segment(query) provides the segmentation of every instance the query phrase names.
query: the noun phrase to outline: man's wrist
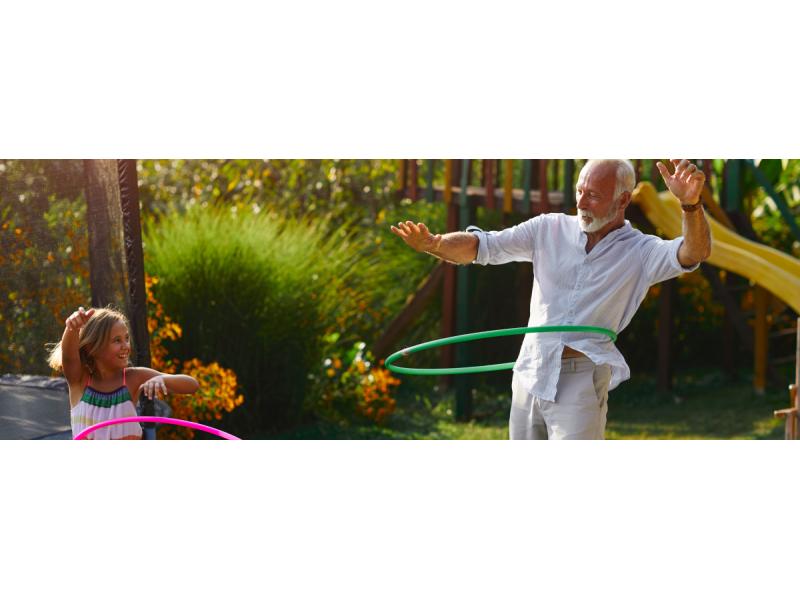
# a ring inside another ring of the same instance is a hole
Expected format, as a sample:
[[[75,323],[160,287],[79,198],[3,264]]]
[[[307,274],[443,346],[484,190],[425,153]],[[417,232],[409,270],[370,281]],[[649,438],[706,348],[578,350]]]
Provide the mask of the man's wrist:
[[[441,239],[434,247],[424,250],[420,250],[423,252],[431,255],[437,258],[442,258],[439,254],[438,252],[441,245]]]
[[[698,210],[703,207],[702,199],[699,197],[692,202],[685,202],[681,201],[681,207],[684,212],[693,212]]]

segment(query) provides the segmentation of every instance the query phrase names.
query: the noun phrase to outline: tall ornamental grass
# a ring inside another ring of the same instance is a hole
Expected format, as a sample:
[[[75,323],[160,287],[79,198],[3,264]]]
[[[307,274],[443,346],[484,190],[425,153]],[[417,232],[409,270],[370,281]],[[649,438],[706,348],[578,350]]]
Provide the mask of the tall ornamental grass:
[[[343,280],[358,266],[358,255],[347,236],[329,233],[324,223],[282,219],[271,213],[225,207],[196,207],[184,213],[172,213],[147,228],[145,236],[146,270],[160,279],[158,295],[166,313],[183,325],[183,336],[170,348],[171,354],[185,360],[195,356],[205,362],[216,362],[235,371],[245,398],[244,404],[225,418],[224,424],[242,433],[280,429],[296,422],[303,412],[303,401],[310,381],[309,373],[320,365],[322,349],[319,343],[337,308],[337,296]]]

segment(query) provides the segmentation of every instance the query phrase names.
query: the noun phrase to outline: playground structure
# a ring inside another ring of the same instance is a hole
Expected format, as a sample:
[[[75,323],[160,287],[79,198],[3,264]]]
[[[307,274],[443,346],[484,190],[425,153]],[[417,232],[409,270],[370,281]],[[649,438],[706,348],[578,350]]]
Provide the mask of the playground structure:
[[[800,260],[772,248],[747,239],[721,224],[711,215],[707,215],[712,235],[712,251],[708,262],[722,269],[740,274],[774,294],[790,306],[800,314],[800,298],[796,293],[800,288]],[[679,201],[668,192],[657,193],[654,187],[647,183],[641,183],[634,192],[632,201],[641,208],[649,221],[657,227],[666,237],[673,238],[681,235],[682,226]]]
[[[701,268],[725,309],[726,319],[746,347],[753,348],[754,392],[764,394],[768,375],[776,382],[780,380],[772,365],[788,360],[780,358],[769,362],[770,307],[775,314],[790,309],[800,314],[800,260],[756,241],[747,217],[742,212],[742,175],[749,168],[758,183],[773,200],[796,237],[800,240],[800,229],[787,205],[753,161],[737,159],[725,161],[719,204],[715,199],[711,187],[711,160],[699,161],[708,178],[702,199],[709,218],[713,241],[712,256]],[[434,185],[435,161],[401,160],[398,187],[399,194],[412,200],[443,201],[447,206],[447,231],[462,230],[475,222],[476,206],[502,211],[504,224],[512,213],[530,216],[553,211],[567,212],[574,209],[575,162],[571,160],[481,160],[481,173],[473,173],[475,161],[444,159],[444,180],[451,185]],[[433,297],[439,286],[443,286],[442,338],[466,334],[469,330],[469,304],[467,299],[471,276],[468,269],[440,262],[410,298],[375,347],[375,354],[384,358],[402,330],[417,317]],[[643,180],[642,161],[635,161],[638,183],[628,217],[635,223],[655,228],[657,233],[671,239],[681,235],[681,214],[678,201],[668,192],[657,193],[660,176],[653,165],[647,180]],[[661,283],[666,292],[660,295],[658,338],[658,384],[661,389],[670,389],[672,379],[671,342],[675,281]],[[456,418],[467,419],[471,416],[471,394],[461,378],[455,380]],[[466,348],[458,346],[455,361],[452,347],[443,347],[439,365],[445,369],[468,362]],[[787,417],[787,437],[797,437],[797,385],[796,381],[792,393],[793,408],[775,414]],[[755,307],[754,324],[750,326],[735,293],[752,289]],[[729,273],[745,278],[748,284],[738,290],[729,284]],[[773,333],[773,337],[795,335],[797,327]],[[419,185],[420,172],[425,171],[425,186]]]
[[[774,412],[774,416],[785,419],[785,439],[797,440],[800,439],[800,393],[797,392],[800,387],[800,319],[798,319],[797,336],[797,347],[795,359],[795,382],[789,386],[790,408],[778,410]]]
[[[800,313],[800,260],[769,247],[747,239],[724,226],[709,214],[708,218],[712,237],[712,253],[707,262],[721,269],[741,275],[751,281],[754,287],[755,307],[754,340],[754,386],[757,393],[763,393],[766,383],[768,360],[768,294],[772,294],[793,309],[796,313]],[[681,219],[679,201],[668,192],[657,193],[652,185],[644,183],[638,186],[634,193],[633,200],[642,210],[646,218],[666,237],[673,238],[681,235]],[[742,327],[742,318],[738,317],[738,325],[748,339],[746,327]],[[715,201],[706,194],[703,202],[707,205]],[[709,273],[709,280],[714,280],[714,273]],[[731,306],[728,311],[732,312],[736,309]]]

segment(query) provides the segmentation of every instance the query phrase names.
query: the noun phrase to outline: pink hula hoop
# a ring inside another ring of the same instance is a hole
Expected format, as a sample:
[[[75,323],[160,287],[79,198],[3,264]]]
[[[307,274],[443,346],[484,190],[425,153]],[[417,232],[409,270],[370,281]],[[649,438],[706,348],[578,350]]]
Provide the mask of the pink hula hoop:
[[[133,416],[114,419],[97,423],[88,427],[75,436],[74,440],[84,440],[91,433],[99,429],[107,427],[116,424],[132,422],[144,422],[157,423],[181,426],[202,431],[219,437],[228,440],[242,440],[231,434],[215,428],[194,422],[178,419],[166,417],[142,416]]]

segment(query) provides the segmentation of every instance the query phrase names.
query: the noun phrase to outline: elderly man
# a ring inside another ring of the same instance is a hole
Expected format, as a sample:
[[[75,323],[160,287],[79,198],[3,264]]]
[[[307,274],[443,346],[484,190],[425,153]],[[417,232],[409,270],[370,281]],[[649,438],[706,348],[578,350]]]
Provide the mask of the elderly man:
[[[576,325],[596,326],[620,332],[628,325],[651,285],[693,270],[710,255],[711,239],[700,198],[706,176],[687,160],[673,160],[673,173],[660,161],[657,166],[669,190],[680,200],[683,211],[683,236],[668,241],[639,232],[624,218],[636,180],[631,162],[624,160],[589,160],[580,172],[577,185],[577,217],[559,213],[543,214],[505,230],[486,232],[471,226],[467,231],[433,235],[423,223],[403,222],[390,229],[412,248],[458,264],[501,264],[513,261],[531,261],[535,275],[531,300],[529,326]],[[527,333],[514,368],[509,426],[511,439],[604,439],[608,392],[630,376],[629,367],[613,343],[602,335],[582,333]]]

